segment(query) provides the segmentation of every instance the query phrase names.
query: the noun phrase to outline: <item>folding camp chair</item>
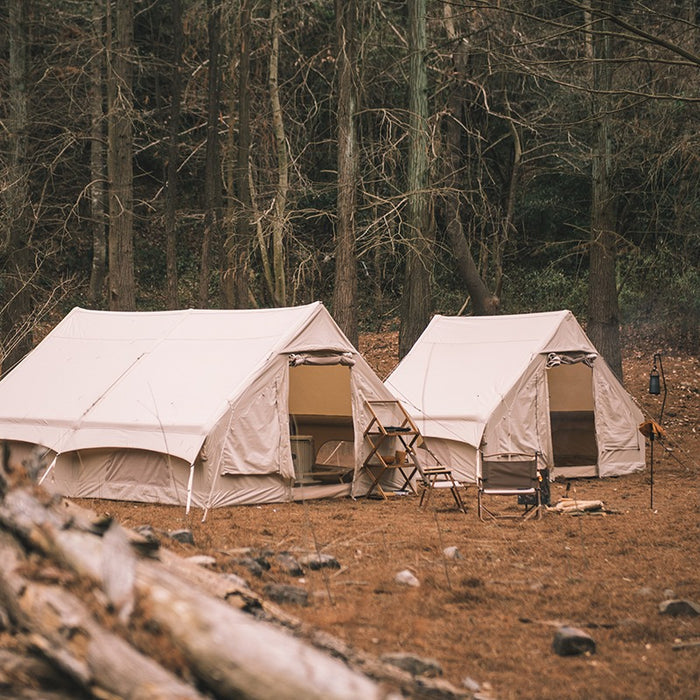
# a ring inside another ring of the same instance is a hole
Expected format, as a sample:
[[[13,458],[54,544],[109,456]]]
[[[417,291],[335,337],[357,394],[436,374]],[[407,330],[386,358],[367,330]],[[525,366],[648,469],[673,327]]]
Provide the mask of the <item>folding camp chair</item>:
[[[482,457],[481,466],[481,473],[478,479],[478,511],[480,520],[484,520],[486,515],[496,518],[521,517],[528,519],[532,517],[540,518],[542,511],[541,476],[539,472],[537,454],[511,453],[500,453]],[[515,513],[501,510],[497,513],[492,506],[488,508],[484,504],[485,497],[494,497],[497,496],[516,497],[518,505],[523,505],[525,509]]]
[[[461,512],[466,513],[466,509],[458,489],[463,488],[463,484],[454,477],[451,469],[444,466],[437,465],[423,468],[423,480],[420,486],[421,492],[419,504],[419,508],[427,506],[430,499],[431,492],[435,489],[442,488],[449,488],[457,507]]]

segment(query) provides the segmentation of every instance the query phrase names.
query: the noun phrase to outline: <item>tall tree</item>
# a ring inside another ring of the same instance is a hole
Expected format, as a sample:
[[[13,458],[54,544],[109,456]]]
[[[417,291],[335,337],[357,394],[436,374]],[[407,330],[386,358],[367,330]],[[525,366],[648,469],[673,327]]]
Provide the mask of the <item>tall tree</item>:
[[[181,102],[183,28],[182,27],[182,0],[171,0],[171,7],[173,34],[172,49],[172,74],[169,119],[167,177],[165,211],[166,255],[166,301],[168,308],[174,309],[179,307],[177,263],[177,221],[179,141]]]
[[[252,216],[252,200],[250,180],[251,120],[251,9],[251,0],[241,0],[238,28],[232,23],[229,33],[232,59],[230,68],[231,82],[235,79],[237,64],[237,89],[232,88],[229,100],[231,115],[236,115],[236,119],[231,119],[228,135],[231,166],[228,171],[228,187],[229,191],[227,225],[225,248],[226,268],[223,287],[225,303],[230,308],[248,308],[250,292],[248,282]],[[269,288],[272,289],[272,278],[265,258],[264,269]],[[237,36],[237,49],[234,39],[234,32]]]
[[[105,3],[101,0],[93,0],[92,15],[92,53],[89,70],[90,130],[90,207],[92,234],[92,261],[88,297],[93,305],[100,307],[103,301],[107,259],[106,214],[105,207],[105,158],[104,135],[104,101],[103,96],[104,74],[104,47],[105,43],[104,26],[104,15]]]
[[[620,338],[620,317],[616,275],[616,225],[615,198],[612,183],[612,143],[610,97],[612,90],[612,37],[609,20],[604,16],[592,23],[591,45],[593,82],[593,96],[594,140],[592,146],[592,159],[591,182],[592,187],[588,322],[587,331],[592,341],[606,360],[615,374],[622,380],[622,362]],[[610,12],[612,8],[610,0],[594,0],[597,11]]]
[[[108,77],[107,83],[108,99],[108,164],[109,198],[109,305],[111,310],[133,310],[135,306],[136,287],[134,268],[134,243],[133,220],[134,215],[133,170],[133,54],[134,50],[133,19],[133,0],[115,0],[114,20],[108,13],[107,41]]]
[[[427,82],[426,0],[408,0],[409,108],[407,181],[407,202],[406,235],[407,257],[399,341],[399,356],[405,356],[429,322],[432,309],[431,284],[434,250],[434,236],[430,213],[429,190],[429,148]]]
[[[356,345],[358,341],[356,235],[355,228],[358,162],[355,119],[357,98],[356,45],[356,28],[358,21],[358,0],[335,0],[335,29],[337,49],[336,69],[337,95],[337,205],[335,253],[335,279],[332,304],[334,317],[348,338]]]
[[[287,296],[286,287],[285,223],[289,178],[289,168],[284,123],[279,91],[279,59],[281,30],[279,12],[279,0],[270,0],[270,14],[271,48],[270,52],[268,78],[276,156],[277,173],[272,218],[272,248],[274,283],[274,300],[277,305],[285,305]]]
[[[490,293],[487,285],[479,271],[469,247],[464,225],[466,204],[463,184],[463,180],[460,176],[468,166],[462,143],[465,135],[466,113],[467,107],[465,98],[466,90],[465,82],[468,78],[469,62],[467,39],[457,32],[451,3],[446,3],[444,7],[445,24],[447,36],[453,47],[452,60],[454,77],[448,97],[445,128],[446,154],[444,167],[447,171],[445,177],[444,213],[446,230],[458,273],[471,299],[474,315],[495,314],[498,308],[498,297]]]
[[[29,350],[32,342],[31,325],[31,294],[30,279],[33,257],[30,247],[32,222],[30,202],[28,141],[29,137],[28,88],[28,43],[27,16],[29,3],[24,0],[10,0],[8,28],[9,34],[9,76],[7,134],[7,142],[9,154],[6,184],[3,189],[4,209],[2,216],[2,246],[0,250],[2,266],[1,287],[0,329],[2,333],[2,346],[1,371],[6,374]]]
[[[209,58],[208,65],[206,147],[204,192],[205,197],[204,226],[202,241],[198,303],[203,308],[208,305],[211,268],[212,249],[218,243],[220,236],[222,201],[222,190],[220,168],[220,154],[218,129],[220,110],[220,89],[221,83],[219,65],[221,50],[221,6],[218,0],[207,0],[208,24]]]

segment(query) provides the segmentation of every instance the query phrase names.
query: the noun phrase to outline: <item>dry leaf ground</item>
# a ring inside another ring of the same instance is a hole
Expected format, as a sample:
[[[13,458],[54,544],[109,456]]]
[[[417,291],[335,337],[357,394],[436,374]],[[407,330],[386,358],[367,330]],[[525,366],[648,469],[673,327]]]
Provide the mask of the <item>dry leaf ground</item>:
[[[570,494],[582,500],[602,500],[609,513],[578,516],[547,513],[541,521],[484,523],[477,518],[475,488],[466,491],[467,514],[457,512],[448,492],[438,493],[422,511],[415,496],[394,497],[387,501],[349,499],[216,509],[201,523],[201,510],[185,516],[182,508],[101,501],[84,502],[100,514],[109,513],[129,527],[149,524],[163,533],[187,526],[193,530],[196,546],[167,542],[182,555],[205,553],[216,559],[215,570],[243,575],[257,592],[273,581],[303,586],[311,596],[309,606],[289,606],[289,612],[369,653],[410,652],[439,661],[447,679],[458,686],[468,677],[499,698],[700,698],[700,646],[700,618],[660,616],[659,604],[669,596],[700,601],[700,559],[698,470],[700,430],[700,365],[697,357],[667,351],[663,357],[668,390],[663,423],[669,434],[665,444],[655,446],[653,506],[649,471],[622,478],[572,481]],[[238,563],[243,548],[274,553],[323,551],[336,557],[342,568],[308,572],[300,579],[291,578],[274,564],[258,578]],[[658,418],[662,400],[646,393],[652,353],[658,350],[628,335],[624,368],[627,386],[649,417]],[[594,638],[598,650],[591,656],[559,657],[550,648],[556,625],[562,621],[584,629]],[[365,335],[359,346],[383,378],[396,362],[396,334]],[[394,575],[405,568],[413,572],[422,585],[415,588],[395,584]],[[552,483],[552,502],[564,494],[565,483]],[[459,559],[446,559],[442,550],[457,546]]]

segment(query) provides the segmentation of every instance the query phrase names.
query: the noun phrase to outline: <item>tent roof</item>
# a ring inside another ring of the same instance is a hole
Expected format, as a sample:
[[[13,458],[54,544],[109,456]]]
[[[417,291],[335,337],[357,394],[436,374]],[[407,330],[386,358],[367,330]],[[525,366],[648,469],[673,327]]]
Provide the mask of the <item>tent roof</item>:
[[[58,452],[93,447],[131,447],[162,452],[193,461],[207,435],[254,377],[280,353],[324,351],[356,352],[320,301],[306,306],[260,310],[189,310],[158,312],[106,312],[74,308],[34,350],[0,382],[0,437],[45,445]]]
[[[420,427],[424,435],[459,440],[477,446],[490,415],[537,355],[550,352],[596,351],[571,312],[565,311],[495,316],[457,317],[435,316],[407,355],[387,379],[385,384],[406,406],[421,423]]]

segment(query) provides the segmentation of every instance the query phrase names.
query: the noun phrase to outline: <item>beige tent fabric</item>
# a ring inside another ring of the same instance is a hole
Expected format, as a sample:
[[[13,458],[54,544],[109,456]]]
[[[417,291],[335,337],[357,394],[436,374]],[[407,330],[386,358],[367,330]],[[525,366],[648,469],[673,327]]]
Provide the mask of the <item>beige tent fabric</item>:
[[[642,414],[596,350],[570,311],[481,317],[453,317],[435,316],[414,346],[386,381],[386,385],[408,409],[431,448],[462,479],[475,480],[478,472],[478,452],[539,452],[541,464],[558,471],[551,427],[553,407],[550,403],[550,394],[556,387],[563,408],[567,403],[561,397],[578,389],[572,384],[555,387],[549,373],[561,366],[585,365],[589,373],[587,393],[594,419],[598,457],[595,464],[582,465],[575,475],[613,476],[643,469],[645,465],[644,443],[636,429]],[[574,417],[582,411],[568,410]]]
[[[74,308],[34,350],[0,382],[0,438],[18,445],[41,445],[58,457],[45,479],[46,486],[66,495],[98,497],[197,505],[202,507],[292,499],[295,472],[290,443],[290,364],[311,368],[304,380],[316,383],[305,388],[307,404],[318,396],[311,420],[333,426],[341,418],[354,433],[356,464],[361,465],[366,448],[362,439],[365,400],[393,398],[342,332],[323,305],[319,302],[305,306],[258,310],[190,310],[159,312],[104,312]],[[348,416],[324,416],[323,372],[339,365],[351,378],[333,389],[352,394],[339,404],[347,405]],[[304,488],[305,498],[313,497],[312,487]],[[361,484],[354,484],[354,493],[362,494]]]

